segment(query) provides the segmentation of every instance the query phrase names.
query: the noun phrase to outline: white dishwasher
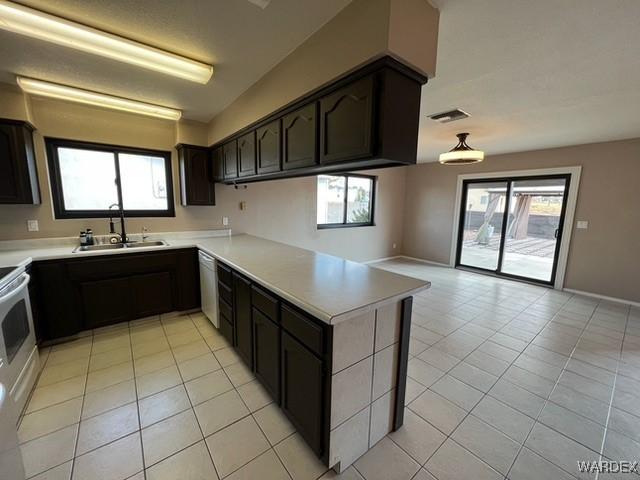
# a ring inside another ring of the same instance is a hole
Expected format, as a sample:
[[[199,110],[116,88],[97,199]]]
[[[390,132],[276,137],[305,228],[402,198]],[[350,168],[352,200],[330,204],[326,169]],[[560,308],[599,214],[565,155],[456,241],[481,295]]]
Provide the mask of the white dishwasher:
[[[216,261],[213,257],[199,250],[199,267],[201,291],[201,307],[203,312],[217,329],[219,326],[217,296]]]

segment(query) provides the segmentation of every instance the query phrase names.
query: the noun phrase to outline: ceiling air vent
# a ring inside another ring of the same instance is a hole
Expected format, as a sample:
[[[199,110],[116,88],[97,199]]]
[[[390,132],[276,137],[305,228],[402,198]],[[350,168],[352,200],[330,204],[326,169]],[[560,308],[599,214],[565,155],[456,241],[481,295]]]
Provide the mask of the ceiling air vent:
[[[458,108],[452,110],[431,115],[429,115],[429,118],[440,123],[446,123],[463,119],[469,117],[470,115],[464,111]]]

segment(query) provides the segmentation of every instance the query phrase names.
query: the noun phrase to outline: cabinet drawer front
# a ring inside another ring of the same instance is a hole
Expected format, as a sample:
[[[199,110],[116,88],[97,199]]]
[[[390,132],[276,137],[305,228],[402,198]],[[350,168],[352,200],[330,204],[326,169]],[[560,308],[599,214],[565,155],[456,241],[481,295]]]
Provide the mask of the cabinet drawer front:
[[[227,340],[230,344],[233,344],[233,325],[223,316],[221,316],[220,321],[220,330],[222,334]]]
[[[229,287],[222,283],[218,282],[218,293],[220,297],[230,305],[233,305],[233,298],[231,289]]]
[[[232,285],[232,276],[231,269],[224,265],[219,262],[217,264],[217,275],[218,281],[224,284],[229,287]]]
[[[219,311],[220,315],[226,317],[227,320],[231,322],[233,317],[232,316],[232,310],[230,305],[221,297],[220,296],[219,307]]]
[[[324,353],[324,340],[323,329],[314,322],[301,314],[284,305],[281,310],[281,320],[282,326],[308,348],[320,356]]]
[[[277,299],[268,294],[260,288],[253,285],[252,288],[252,305],[257,308],[260,312],[266,316],[272,321],[278,323],[278,309],[279,303]]]

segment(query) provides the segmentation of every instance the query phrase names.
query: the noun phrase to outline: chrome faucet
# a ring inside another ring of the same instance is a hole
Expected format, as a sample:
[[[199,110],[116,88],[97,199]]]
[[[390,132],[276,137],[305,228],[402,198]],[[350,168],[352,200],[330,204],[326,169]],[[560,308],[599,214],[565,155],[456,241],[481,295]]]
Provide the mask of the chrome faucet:
[[[109,206],[109,211],[111,212],[113,207],[118,207],[119,211],[121,230],[120,234],[116,233],[113,218],[110,213],[109,220],[109,232],[111,236],[110,239],[111,243],[126,243],[127,241],[126,233],[125,228],[125,222],[124,211],[121,205],[117,203],[115,203]],[[119,237],[119,242],[115,239],[117,234]],[[111,240],[116,240],[115,242]]]

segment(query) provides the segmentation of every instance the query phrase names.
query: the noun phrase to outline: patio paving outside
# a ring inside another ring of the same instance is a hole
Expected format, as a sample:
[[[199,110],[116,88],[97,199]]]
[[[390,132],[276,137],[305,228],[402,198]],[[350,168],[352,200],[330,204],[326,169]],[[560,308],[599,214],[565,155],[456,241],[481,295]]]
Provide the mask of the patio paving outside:
[[[528,237],[520,240],[506,239],[505,252],[502,271],[506,273],[546,281],[550,280],[553,266],[553,259],[557,240],[534,237]],[[496,234],[492,236],[488,244],[479,244],[475,239],[477,232],[471,231],[465,231],[465,237],[460,261],[464,265],[493,270],[497,268],[498,255],[500,243],[500,235]]]

